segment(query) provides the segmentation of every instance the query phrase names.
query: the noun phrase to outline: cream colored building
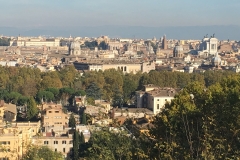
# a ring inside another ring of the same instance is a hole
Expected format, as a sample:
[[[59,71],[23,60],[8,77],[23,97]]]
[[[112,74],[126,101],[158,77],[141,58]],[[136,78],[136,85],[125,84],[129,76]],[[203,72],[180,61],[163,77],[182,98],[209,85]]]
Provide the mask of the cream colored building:
[[[38,122],[24,122],[8,124],[8,126],[2,125],[0,127],[0,159],[4,159],[15,160],[20,159],[22,156],[26,151],[27,147],[31,142],[32,136],[34,136],[38,134],[40,129],[40,121]]]
[[[131,73],[131,72],[135,74],[138,72],[145,72],[147,73],[151,71],[151,70],[155,70],[155,62],[135,62],[137,63],[131,62],[116,62],[118,61],[109,62],[105,61],[107,62],[83,62],[75,62],[73,63],[76,69],[79,70],[99,71],[100,70],[105,71],[103,70],[111,69],[120,70],[124,72],[122,73]]]
[[[32,143],[36,145],[45,146],[46,146],[53,150],[53,151],[60,152],[66,157],[70,154],[73,146],[73,141],[72,134],[68,134],[54,135],[45,132],[42,136],[36,136],[32,138]]]
[[[164,107],[166,103],[170,103],[171,101],[177,93],[177,90],[176,90],[172,88],[162,88],[149,84],[150,85],[145,85],[145,90],[143,91],[137,91],[136,94],[136,101],[137,99],[136,106],[138,108],[147,108],[151,110],[155,115],[160,112],[163,107]]]
[[[54,128],[60,130],[64,128],[64,127],[68,127],[69,115],[63,112],[61,107],[56,107],[58,106],[52,107],[50,105],[50,107],[43,110],[42,117],[42,126],[46,129],[44,130],[48,130],[50,128]]]
[[[151,110],[152,110],[155,115],[160,112],[163,107],[164,107],[166,103],[170,103],[173,98],[174,100],[174,97],[176,93],[176,91],[174,89],[170,88],[163,88],[159,89],[155,89],[151,91],[147,92],[147,105],[148,103],[147,107]]]
[[[10,46],[27,46],[25,47],[34,46],[40,46],[55,47],[60,46],[60,40],[58,39],[45,39],[41,37],[35,38],[28,38],[30,39],[26,38],[18,37],[17,38],[10,41]]]

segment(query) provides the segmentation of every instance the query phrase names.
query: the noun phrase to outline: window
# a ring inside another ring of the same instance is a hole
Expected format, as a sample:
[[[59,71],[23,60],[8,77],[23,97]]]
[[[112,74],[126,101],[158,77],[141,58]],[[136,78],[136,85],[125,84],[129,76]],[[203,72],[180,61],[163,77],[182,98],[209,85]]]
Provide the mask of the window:
[[[212,50],[215,49],[215,44],[211,44],[211,48]]]
[[[159,99],[156,100],[159,101]]]
[[[62,141],[62,144],[66,144],[66,141]]]
[[[72,144],[73,143],[72,139],[70,142],[69,140],[69,144]]]
[[[44,141],[44,144],[48,144],[48,141]]]
[[[65,148],[63,148],[63,152],[65,153]]]
[[[57,152],[57,148],[55,148],[55,152]]]
[[[54,144],[58,144],[58,141],[54,141]]]
[[[157,104],[157,109],[159,109],[159,104]]]
[[[55,113],[59,113],[59,111],[55,111]]]
[[[49,113],[52,113],[52,111],[49,111]]]
[[[0,141],[0,146],[2,144],[3,145],[7,145],[8,144],[9,146],[10,142],[11,141]]]
[[[167,101],[167,99],[164,100]]]

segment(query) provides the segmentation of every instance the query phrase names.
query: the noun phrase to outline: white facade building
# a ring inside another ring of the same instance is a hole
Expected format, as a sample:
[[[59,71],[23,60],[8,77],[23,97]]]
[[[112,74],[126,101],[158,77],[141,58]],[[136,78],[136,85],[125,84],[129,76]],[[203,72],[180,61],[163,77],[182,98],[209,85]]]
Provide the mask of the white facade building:
[[[145,85],[145,90],[143,91],[137,91],[136,94],[136,107],[139,108],[146,108],[152,111],[154,115],[158,114],[165,105],[166,103],[170,103],[172,99],[173,99],[177,92],[175,89],[171,88],[160,88],[151,84],[147,85]]]
[[[52,47],[56,47],[60,46],[60,40],[58,39],[45,39],[40,37],[38,38],[34,38],[26,39],[28,38],[17,37],[17,38],[10,41],[10,46],[24,46],[28,47],[33,46],[43,46]]]
[[[214,35],[209,38],[205,37],[202,40],[201,44],[200,44],[198,53],[200,56],[203,55],[205,56],[214,55],[217,53],[218,47],[218,39],[214,37]]]

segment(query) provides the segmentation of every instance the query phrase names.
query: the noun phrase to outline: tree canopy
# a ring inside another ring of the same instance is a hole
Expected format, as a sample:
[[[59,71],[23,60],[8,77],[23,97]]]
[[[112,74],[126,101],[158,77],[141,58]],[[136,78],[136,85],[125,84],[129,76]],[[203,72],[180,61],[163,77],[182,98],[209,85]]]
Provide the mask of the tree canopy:
[[[39,146],[31,145],[33,146],[29,146],[26,153],[23,156],[22,160],[44,160],[42,159],[47,160],[64,160],[63,156],[60,152],[56,152],[52,150],[46,146]]]

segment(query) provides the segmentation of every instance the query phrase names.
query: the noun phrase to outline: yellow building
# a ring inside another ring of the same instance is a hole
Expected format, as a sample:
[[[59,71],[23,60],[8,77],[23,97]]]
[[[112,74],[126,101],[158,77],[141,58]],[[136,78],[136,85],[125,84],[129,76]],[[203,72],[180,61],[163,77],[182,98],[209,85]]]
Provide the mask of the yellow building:
[[[32,136],[37,135],[35,134],[39,133],[41,123],[40,122],[30,122],[14,123],[7,125],[9,126],[1,125],[0,128],[0,159],[4,159],[15,160],[20,159],[25,152],[27,148],[27,147],[31,142]]]
[[[54,133],[54,135],[50,134],[52,133],[49,134],[49,132],[44,132],[42,136],[36,136],[32,138],[32,143],[35,145],[43,146],[47,146],[48,147],[54,151],[59,152],[61,152],[64,156],[65,157],[69,156],[73,147],[73,141],[72,134],[60,134]]]
[[[44,109],[42,115],[42,125],[45,129],[46,132],[49,129],[53,129],[54,127],[54,130],[62,130],[63,128],[68,126],[69,116],[68,114],[64,113],[61,107],[58,107],[57,104],[54,108],[54,106],[50,106],[50,107]]]

